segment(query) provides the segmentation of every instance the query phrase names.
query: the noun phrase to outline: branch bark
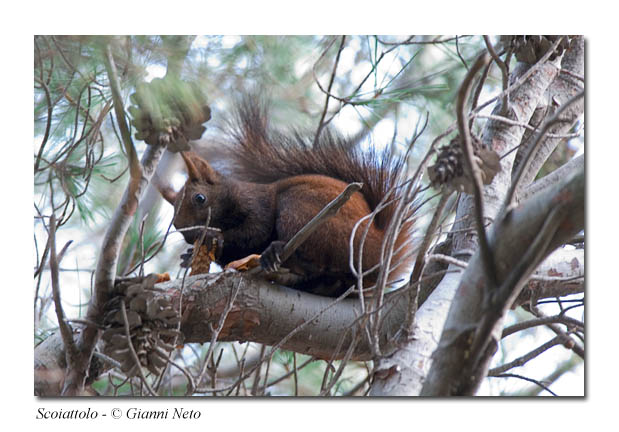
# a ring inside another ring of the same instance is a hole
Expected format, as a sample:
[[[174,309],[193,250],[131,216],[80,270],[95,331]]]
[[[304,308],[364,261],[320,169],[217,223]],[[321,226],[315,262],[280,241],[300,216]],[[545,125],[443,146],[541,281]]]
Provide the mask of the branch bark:
[[[423,396],[442,396],[464,394],[474,394],[487,370],[488,361],[500,337],[501,319],[519,294],[529,273],[525,270],[530,267],[528,263],[519,274],[512,273],[522,266],[523,258],[531,256],[538,258],[537,263],[567,241],[584,227],[584,192],[585,178],[583,169],[559,184],[538,195],[509,213],[503,222],[494,225],[490,233],[490,242],[495,255],[499,279],[503,284],[512,277],[518,278],[508,293],[499,291],[488,297],[481,259],[477,253],[471,260],[463,276],[450,311],[439,345],[433,356],[433,364],[422,392]],[[493,344],[483,346],[485,363],[471,364],[476,355],[471,350],[478,331],[484,325],[492,325]],[[550,216],[556,213],[556,208],[561,208],[557,224],[553,228],[546,243],[539,243],[540,250],[532,251],[531,246],[537,244],[538,235]]]
[[[544,120],[552,115],[560,106],[583,90],[584,84],[571,75],[584,76],[584,37],[580,36],[573,41],[571,47],[564,56],[561,63],[561,70],[568,72],[559,74],[548,89],[544,98],[540,101],[535,114],[530,121],[531,126],[537,127],[542,124]],[[527,165],[523,174],[517,194],[526,188],[535,178],[543,165],[554,150],[565,139],[553,137],[566,134],[584,113],[585,102],[584,97],[572,105],[562,113],[560,120],[548,130],[548,134],[537,148],[532,159]],[[514,174],[528,151],[530,146],[534,144],[532,139],[535,134],[527,132],[524,136],[523,141],[524,145],[519,148],[515,159]]]
[[[305,293],[273,284],[265,279],[231,271],[221,273],[200,275],[186,279],[186,285],[183,290],[183,305],[181,327],[185,343],[199,343],[210,342],[210,338],[227,303],[230,291],[243,281],[232,308],[229,312],[218,337],[218,341],[250,341],[272,346],[280,345],[281,348],[330,360],[336,352],[338,346],[347,346],[352,338],[352,329],[360,323],[361,309],[357,298],[335,299]],[[401,337],[400,331],[406,311],[406,302],[398,302],[402,293],[395,292],[385,297],[385,318],[381,332],[381,348],[393,353]],[[351,360],[370,360],[372,353],[368,339],[364,338],[358,343]],[[181,281],[172,281],[157,286],[165,290],[162,294],[176,305]],[[334,358],[342,358],[345,353],[340,351]]]

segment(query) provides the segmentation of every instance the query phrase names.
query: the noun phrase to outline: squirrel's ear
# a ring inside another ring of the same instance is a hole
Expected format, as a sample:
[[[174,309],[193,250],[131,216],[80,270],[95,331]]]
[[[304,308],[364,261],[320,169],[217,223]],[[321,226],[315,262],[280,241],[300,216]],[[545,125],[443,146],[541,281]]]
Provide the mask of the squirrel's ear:
[[[188,176],[190,180],[196,180],[212,184],[216,183],[218,179],[218,176],[214,169],[208,164],[208,162],[192,152],[181,152],[181,155],[186,164]]]

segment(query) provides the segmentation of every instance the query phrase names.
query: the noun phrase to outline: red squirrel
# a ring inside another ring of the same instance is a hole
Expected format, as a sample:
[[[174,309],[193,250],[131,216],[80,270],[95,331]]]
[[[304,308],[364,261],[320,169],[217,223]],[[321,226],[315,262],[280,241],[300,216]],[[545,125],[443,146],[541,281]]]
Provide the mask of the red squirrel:
[[[253,100],[246,100],[237,110],[236,120],[229,129],[229,151],[232,173],[218,172],[204,159],[192,152],[184,152],[183,157],[187,167],[188,179],[176,198],[176,213],[174,224],[177,229],[204,225],[210,216],[209,226],[220,230],[210,232],[222,247],[217,248],[216,262],[223,265],[253,254],[261,254],[260,265],[269,273],[281,266],[288,269],[296,278],[291,287],[316,294],[334,297],[342,294],[358,280],[350,269],[349,240],[355,224],[374,210],[397,183],[398,174],[403,165],[403,160],[390,154],[359,150],[344,138],[327,129],[322,132],[316,141],[297,132],[286,135],[270,128],[268,112],[264,104]],[[279,256],[284,245],[351,182],[363,182],[362,190],[354,193],[337,214],[320,226],[285,262],[281,263]],[[396,203],[391,203],[376,215],[367,231],[363,252],[363,271],[367,271],[379,263],[386,229],[394,214]],[[407,218],[396,240],[392,262],[396,267],[389,276],[390,282],[403,277],[414,260],[411,241],[412,218]],[[367,223],[363,222],[357,227],[354,244],[356,266],[359,248]],[[185,239],[190,245],[199,239],[202,229],[181,231]],[[364,276],[363,287],[370,287],[376,280],[378,269]]]

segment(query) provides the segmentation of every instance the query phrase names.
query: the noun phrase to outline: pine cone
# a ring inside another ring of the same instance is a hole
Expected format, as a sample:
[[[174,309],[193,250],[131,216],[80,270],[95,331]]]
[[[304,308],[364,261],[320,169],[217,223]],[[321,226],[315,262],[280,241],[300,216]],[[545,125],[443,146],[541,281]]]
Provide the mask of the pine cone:
[[[439,187],[445,185],[469,193],[473,192],[472,179],[465,167],[464,156],[461,145],[459,135],[451,140],[449,144],[440,148],[434,165],[428,167],[428,175],[433,187]],[[472,135],[472,143],[474,154],[474,162],[480,170],[482,175],[482,180],[484,184],[489,184],[500,169],[499,155],[494,151],[487,149],[480,140],[476,136]]]
[[[209,272],[210,265],[215,259],[215,247],[212,248],[205,244],[200,244],[200,239],[198,239],[194,245],[194,251],[191,263],[191,270],[190,275],[204,274]]]
[[[154,284],[161,280],[160,275],[152,274],[144,278],[132,278],[118,281],[114,288],[114,296],[106,305],[106,313],[104,319],[105,330],[102,337],[104,344],[104,353],[118,361],[121,365],[121,370],[129,377],[138,375],[139,369],[131,352],[126,335],[125,322],[121,308],[121,304],[124,300],[131,342],[139,361],[139,366],[145,368],[153,374],[160,374],[166,365],[168,356],[178,343],[182,342],[182,334],[177,331],[176,327],[180,319],[178,313],[172,307],[171,303],[164,298],[155,296]]]
[[[512,48],[517,60],[526,63],[533,64],[540,60],[548,51],[551,47],[559,38],[563,38],[548,60],[552,61],[563,54],[565,50],[569,49],[572,38],[571,36],[551,35],[516,35],[514,36],[503,36],[502,39],[506,46],[510,46]]]
[[[135,137],[151,145],[158,143],[167,146],[170,151],[175,152],[189,150],[188,141],[199,139],[206,129],[202,124],[208,121],[212,115],[210,109],[206,102],[206,96],[198,87],[177,79],[167,77],[163,79],[153,79],[150,83],[146,83],[136,86],[136,92],[131,95],[132,106],[128,108],[137,131]]]
[[[449,144],[440,148],[436,159],[436,163],[428,168],[428,173],[433,187],[437,187],[445,184],[449,184],[452,180],[458,177],[463,176],[464,170],[463,154],[457,138],[454,138]]]
[[[197,238],[192,248],[181,255],[181,267],[191,267],[190,275],[204,274],[209,272],[210,264],[215,261],[220,256],[223,249],[224,241],[222,231],[216,228],[208,227],[205,232],[203,231],[201,236]]]

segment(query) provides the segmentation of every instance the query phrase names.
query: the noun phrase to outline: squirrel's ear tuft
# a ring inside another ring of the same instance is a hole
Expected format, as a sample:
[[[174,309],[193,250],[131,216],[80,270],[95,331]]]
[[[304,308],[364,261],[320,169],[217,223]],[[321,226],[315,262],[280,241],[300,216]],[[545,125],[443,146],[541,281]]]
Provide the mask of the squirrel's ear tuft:
[[[207,161],[203,159],[193,152],[180,152],[185,162],[189,179],[204,182],[211,184],[215,184],[218,180],[218,175],[213,168],[209,165]]]

